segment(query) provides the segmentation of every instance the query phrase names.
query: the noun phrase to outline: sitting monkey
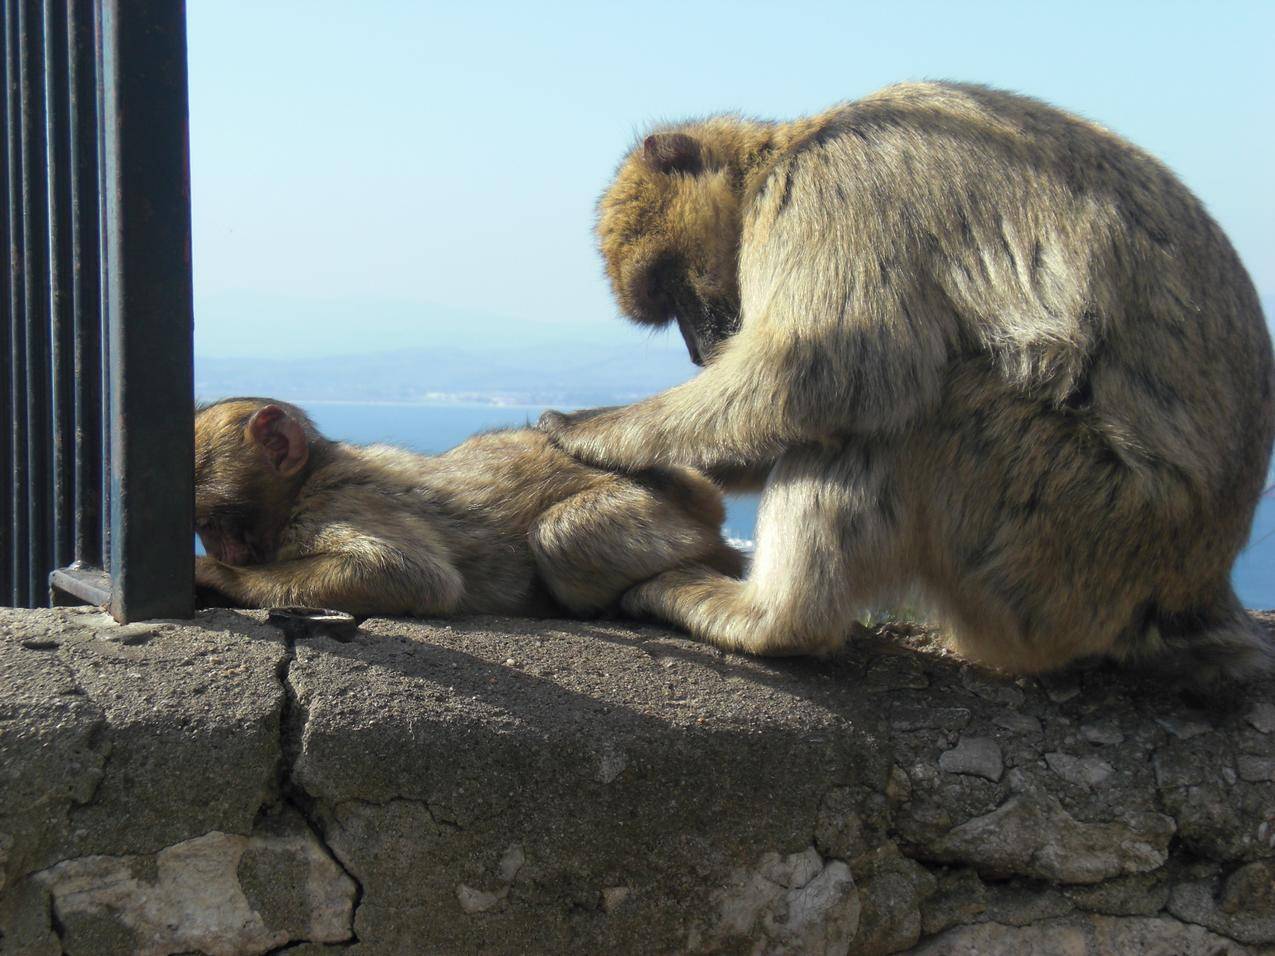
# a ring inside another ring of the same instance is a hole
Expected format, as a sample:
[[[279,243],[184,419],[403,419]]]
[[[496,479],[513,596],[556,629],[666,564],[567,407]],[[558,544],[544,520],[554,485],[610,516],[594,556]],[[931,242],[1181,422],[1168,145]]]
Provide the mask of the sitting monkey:
[[[755,557],[747,580],[728,578],[703,567],[672,569],[626,594],[625,609],[671,622],[718,646],[763,654],[820,651],[841,643],[857,613],[917,589],[946,617],[960,649],[976,659],[1017,672],[1040,672],[1088,655],[1155,660],[1201,677],[1245,677],[1270,665],[1270,648],[1231,590],[1230,569],[1249,532],[1275,435],[1271,342],[1254,287],[1229,241],[1198,200],[1161,163],[1106,129],[1028,98],[977,86],[923,83],[895,86],[812,117],[780,123],[721,116],[657,129],[625,158],[599,205],[598,238],[616,299],[629,318],[645,326],[677,325],[701,374],[681,385],[624,408],[543,417],[541,426],[579,460],[610,469],[692,466],[736,488],[764,483]]]
[[[666,570],[701,562],[723,574],[741,574],[743,557],[720,537],[725,508],[714,484],[687,469],[669,469],[622,476],[579,464],[531,428],[478,434],[442,455],[425,456],[386,446],[357,446],[326,440],[300,408],[266,399],[237,397],[200,408],[195,417],[196,530],[209,555],[196,560],[196,582],[243,606],[313,605],[364,614],[444,615],[474,613],[590,615],[611,608],[628,588]]]

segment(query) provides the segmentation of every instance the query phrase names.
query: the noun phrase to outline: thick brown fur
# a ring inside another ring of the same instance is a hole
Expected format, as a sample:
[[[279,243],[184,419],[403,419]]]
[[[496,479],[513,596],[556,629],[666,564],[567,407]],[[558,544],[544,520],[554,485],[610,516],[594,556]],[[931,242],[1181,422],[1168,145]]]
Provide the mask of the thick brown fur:
[[[621,309],[645,325],[677,322],[703,372],[689,382],[634,405],[590,416],[546,415],[541,425],[580,460],[621,470],[680,465],[706,470],[724,481],[765,479],[755,562],[746,581],[733,581],[704,570],[676,569],[629,593],[625,607],[675,623],[720,646],[762,653],[816,652],[839,644],[856,612],[918,589],[947,617],[963,653],[1014,672],[1040,672],[1089,654],[1163,663],[1205,678],[1245,676],[1268,665],[1271,653],[1232,592],[1229,571],[1249,532],[1275,435],[1271,343],[1253,284],[1227,239],[1196,198],[1158,161],[1108,130],[1028,98],[977,86],[925,83],[895,86],[808,119],[783,124],[722,117],[657,129],[626,157],[601,203],[597,235]]]
[[[310,605],[358,613],[433,616],[473,613],[592,615],[613,608],[625,590],[662,572],[700,562],[720,573],[740,575],[743,558],[719,534],[724,514],[720,493],[708,479],[680,467],[622,476],[580,464],[532,428],[479,434],[440,456],[424,456],[388,446],[355,446],[326,440],[300,408],[267,399],[228,399],[198,410],[196,418],[196,523],[209,555],[196,559],[196,582],[243,606]]]

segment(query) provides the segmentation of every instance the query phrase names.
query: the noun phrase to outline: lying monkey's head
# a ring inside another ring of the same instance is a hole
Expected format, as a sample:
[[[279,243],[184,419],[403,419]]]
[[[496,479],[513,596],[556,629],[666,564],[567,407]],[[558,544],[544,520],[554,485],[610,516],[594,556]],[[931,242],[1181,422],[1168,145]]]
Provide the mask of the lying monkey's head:
[[[208,553],[226,564],[241,565],[272,561],[292,503],[305,476],[314,442],[323,441],[305,413],[293,406],[263,398],[231,398],[196,409],[195,424],[195,529]]]
[[[710,360],[723,340],[738,330],[740,305],[738,269],[742,203],[750,168],[770,140],[771,125],[724,117],[654,131],[624,158],[612,183],[599,202],[597,233],[608,276],[623,313],[638,323],[661,327],[676,321],[692,359],[699,366]]]

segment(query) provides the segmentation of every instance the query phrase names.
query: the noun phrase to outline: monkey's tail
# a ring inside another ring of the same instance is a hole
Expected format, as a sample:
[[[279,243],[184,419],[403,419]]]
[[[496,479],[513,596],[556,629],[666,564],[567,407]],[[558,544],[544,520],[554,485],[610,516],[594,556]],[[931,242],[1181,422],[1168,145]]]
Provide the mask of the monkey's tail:
[[[1275,636],[1248,614],[1230,586],[1226,583],[1217,602],[1204,610],[1187,613],[1165,613],[1154,606],[1143,619],[1142,633],[1129,654],[1132,663],[1146,665],[1186,688],[1205,691],[1222,686],[1269,676],[1275,669]]]

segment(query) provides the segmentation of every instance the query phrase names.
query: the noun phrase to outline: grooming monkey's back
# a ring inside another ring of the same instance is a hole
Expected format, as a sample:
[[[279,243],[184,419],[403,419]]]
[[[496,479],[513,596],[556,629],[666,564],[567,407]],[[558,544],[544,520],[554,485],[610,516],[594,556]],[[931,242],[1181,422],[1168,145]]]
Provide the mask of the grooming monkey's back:
[[[898,86],[792,124],[717,118],[667,128],[699,143],[701,173],[676,177],[660,196],[638,150],[627,159],[601,206],[599,238],[623,307],[644,322],[632,275],[655,260],[666,237],[694,237],[712,255],[710,238],[736,230],[739,332],[724,341],[710,365],[775,368],[775,377],[760,386],[791,421],[812,422],[805,435],[850,438],[889,479],[878,524],[896,538],[897,584],[916,578],[955,622],[963,647],[984,660],[1023,672],[1047,669],[1088,653],[1147,659],[1173,648],[1178,666],[1240,676],[1269,661],[1269,652],[1235,597],[1228,580],[1263,488],[1275,427],[1270,338],[1255,290],[1231,244],[1197,199],[1160,162],[1107,130],[1028,98],[975,86],[924,83]],[[732,290],[697,276],[709,299],[730,300]],[[689,244],[675,255],[695,260]],[[710,448],[695,463],[715,460]]]
[[[1017,598],[1012,604],[1051,619],[1031,623],[1084,651],[1101,652],[1113,632],[1117,656],[1152,657],[1168,643],[1203,665],[1245,673],[1266,654],[1229,585],[1230,570],[1247,537],[1267,472],[1275,426],[1270,339],[1256,292],[1228,239],[1194,196],[1158,161],[1107,131],[1025,98],[983,89],[900,88],[850,107],[836,124],[854,132],[828,140],[826,162],[848,164],[850,182],[886,179],[884,216],[860,220],[862,251],[876,250],[882,314],[950,316],[942,332],[945,352],[960,356],[936,383],[939,414],[911,446],[929,482],[919,500],[942,501],[955,473],[966,493],[959,509],[935,509],[927,516],[968,548],[988,548],[986,564],[965,569]],[[987,630],[979,606],[961,607],[960,581],[948,581],[954,612],[969,636]],[[1027,668],[1062,648],[993,652]],[[909,128],[928,131],[924,150],[909,141]],[[918,273],[889,274],[910,260],[925,265]],[[807,161],[799,150],[792,161],[796,178]]]

